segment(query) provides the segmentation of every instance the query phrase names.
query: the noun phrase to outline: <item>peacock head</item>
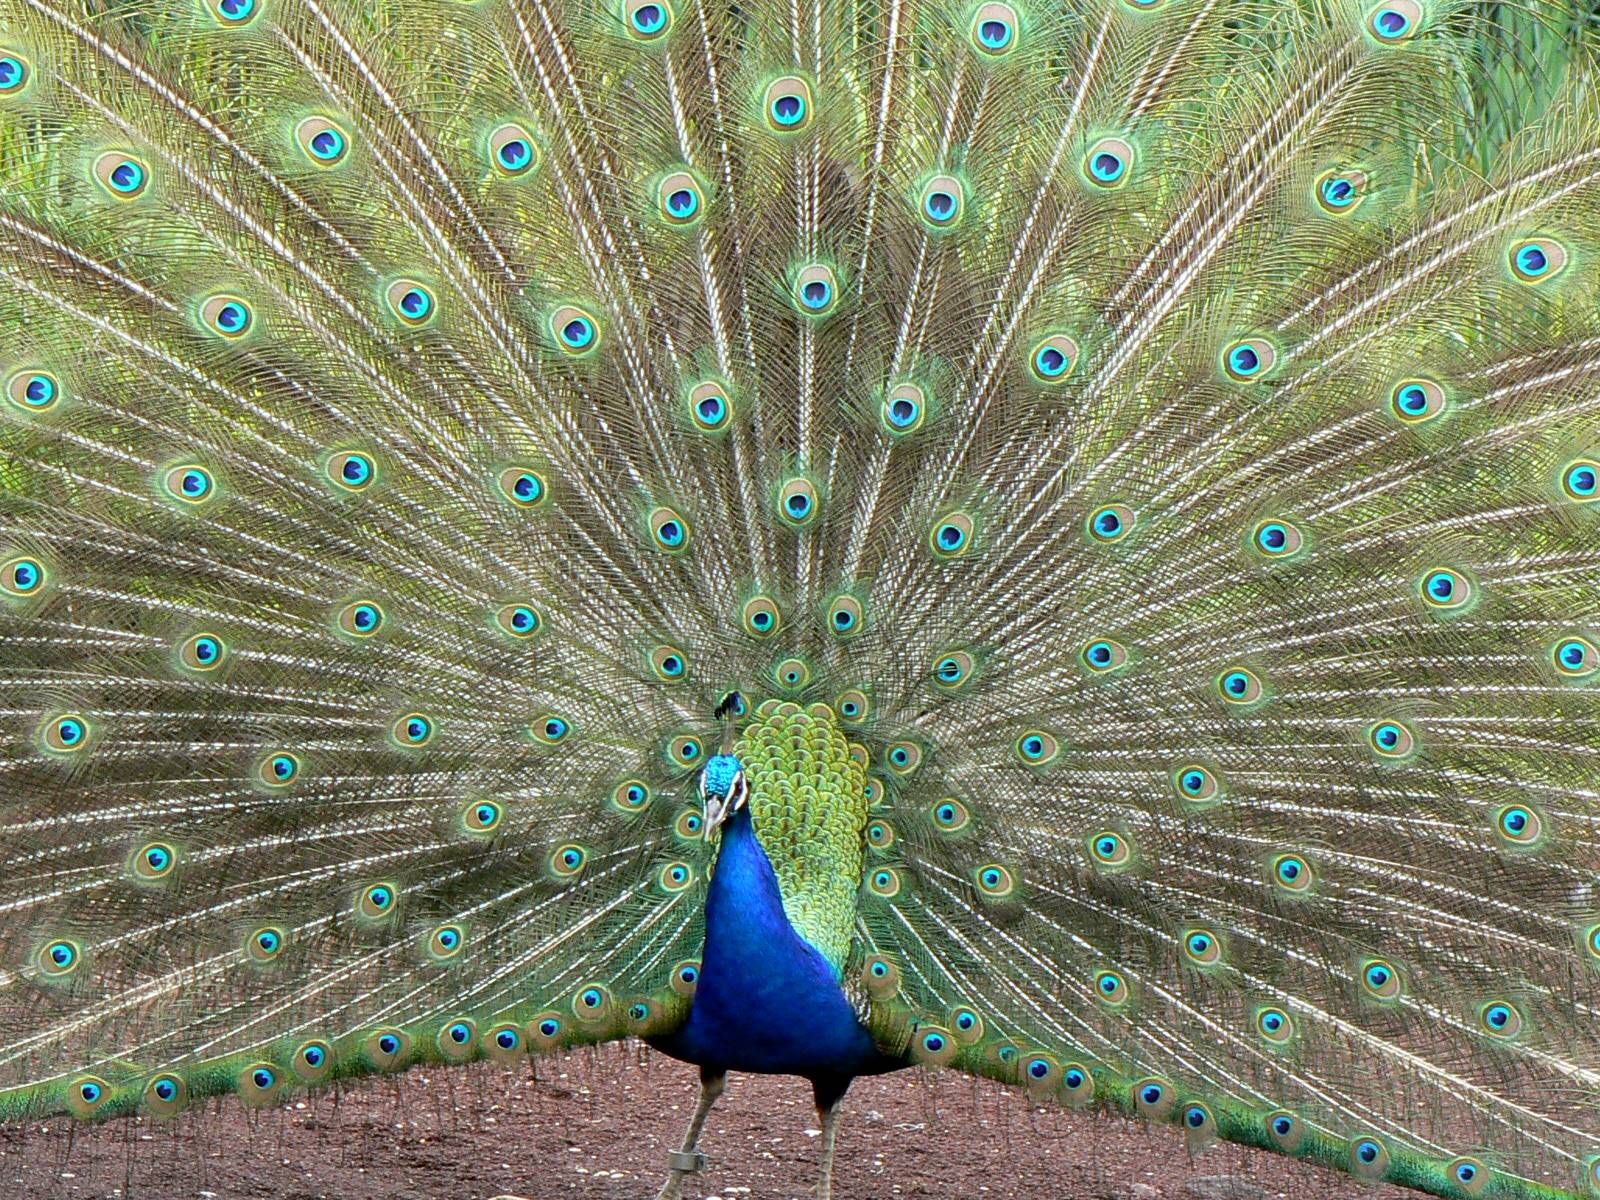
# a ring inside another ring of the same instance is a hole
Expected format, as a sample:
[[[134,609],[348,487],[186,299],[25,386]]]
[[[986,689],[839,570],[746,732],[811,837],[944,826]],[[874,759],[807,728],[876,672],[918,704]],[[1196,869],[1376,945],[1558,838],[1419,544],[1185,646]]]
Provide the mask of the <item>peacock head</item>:
[[[748,788],[742,763],[735,753],[723,752],[712,757],[701,772],[700,791],[703,809],[703,834],[708,841],[716,830],[748,803]]]

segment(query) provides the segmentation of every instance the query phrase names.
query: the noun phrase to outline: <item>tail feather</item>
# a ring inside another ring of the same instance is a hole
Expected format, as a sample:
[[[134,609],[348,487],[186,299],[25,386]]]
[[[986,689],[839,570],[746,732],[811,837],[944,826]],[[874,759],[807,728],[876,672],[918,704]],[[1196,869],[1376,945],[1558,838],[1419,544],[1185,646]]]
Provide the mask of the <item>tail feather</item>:
[[[867,860],[849,969],[879,1041],[903,1054],[1133,1113],[1448,1195],[1561,1196],[1594,1193],[1600,1063],[1590,990],[1600,964],[1594,523],[1600,364],[1594,271],[1600,152],[1587,48],[1572,39],[1566,73],[1527,84],[1525,109],[1490,112],[1471,64],[1493,40],[1468,5],[1090,4],[1058,9],[947,2],[749,6],[544,3],[215,5],[0,0],[0,623],[0,779],[0,1114],[162,1112],[219,1091],[259,1103],[336,1076],[671,1030],[691,1000],[708,861],[693,783],[728,692],[830,705],[870,765]]]

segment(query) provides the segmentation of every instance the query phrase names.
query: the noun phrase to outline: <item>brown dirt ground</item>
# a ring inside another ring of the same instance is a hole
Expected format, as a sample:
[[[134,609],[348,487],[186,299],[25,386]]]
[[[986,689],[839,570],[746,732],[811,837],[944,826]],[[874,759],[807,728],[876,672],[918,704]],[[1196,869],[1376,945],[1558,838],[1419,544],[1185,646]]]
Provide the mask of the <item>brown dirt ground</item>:
[[[65,1119],[0,1129],[0,1196],[8,1200],[483,1200],[508,1191],[531,1200],[651,1200],[694,1104],[695,1069],[630,1045],[533,1062],[532,1070],[513,1072],[488,1065],[451,1069],[420,1069],[253,1113],[229,1098],[165,1123],[126,1119],[85,1128]],[[905,1072],[857,1081],[846,1100],[835,1175],[834,1200],[912,1200],[918,1198],[1093,1200],[1405,1200],[1416,1193],[1357,1184],[1336,1173],[1225,1144],[1191,1159],[1177,1130],[1034,1105],[1020,1092],[949,1073]],[[740,1200],[809,1200],[815,1177],[817,1123],[808,1085],[796,1078],[735,1075],[713,1113],[700,1147],[712,1158],[710,1169],[689,1179],[684,1196]]]

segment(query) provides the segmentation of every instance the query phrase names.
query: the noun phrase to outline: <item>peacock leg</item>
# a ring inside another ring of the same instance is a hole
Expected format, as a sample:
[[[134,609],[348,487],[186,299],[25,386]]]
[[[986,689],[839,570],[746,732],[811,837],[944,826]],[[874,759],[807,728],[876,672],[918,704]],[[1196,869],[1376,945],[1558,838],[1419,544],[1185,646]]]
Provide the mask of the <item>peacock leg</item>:
[[[842,1101],[852,1079],[847,1077],[840,1079],[819,1079],[813,1081],[814,1095],[821,1126],[821,1155],[815,1200],[831,1200],[831,1184],[836,1134],[842,1111]]]
[[[669,1154],[669,1174],[655,1200],[681,1200],[683,1176],[704,1168],[706,1157],[695,1148],[712,1106],[725,1088],[727,1072],[707,1067],[701,1067],[701,1090],[698,1105],[687,1131],[681,1148]]]

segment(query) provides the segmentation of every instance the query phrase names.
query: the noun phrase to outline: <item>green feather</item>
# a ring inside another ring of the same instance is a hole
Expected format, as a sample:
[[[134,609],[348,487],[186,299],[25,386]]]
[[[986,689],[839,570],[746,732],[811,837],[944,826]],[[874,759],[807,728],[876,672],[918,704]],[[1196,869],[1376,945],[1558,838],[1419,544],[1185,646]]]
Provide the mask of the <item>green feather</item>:
[[[166,1114],[221,1092],[261,1104],[341,1078],[673,1031],[691,1009],[713,855],[695,788],[730,688],[751,698],[735,738],[790,922],[835,964],[885,1051],[1162,1122],[1449,1196],[1599,1196],[1600,792],[1600,550],[1600,119],[1592,26],[1568,9],[1422,2],[827,0],[823,3],[0,0],[0,1116]]]

